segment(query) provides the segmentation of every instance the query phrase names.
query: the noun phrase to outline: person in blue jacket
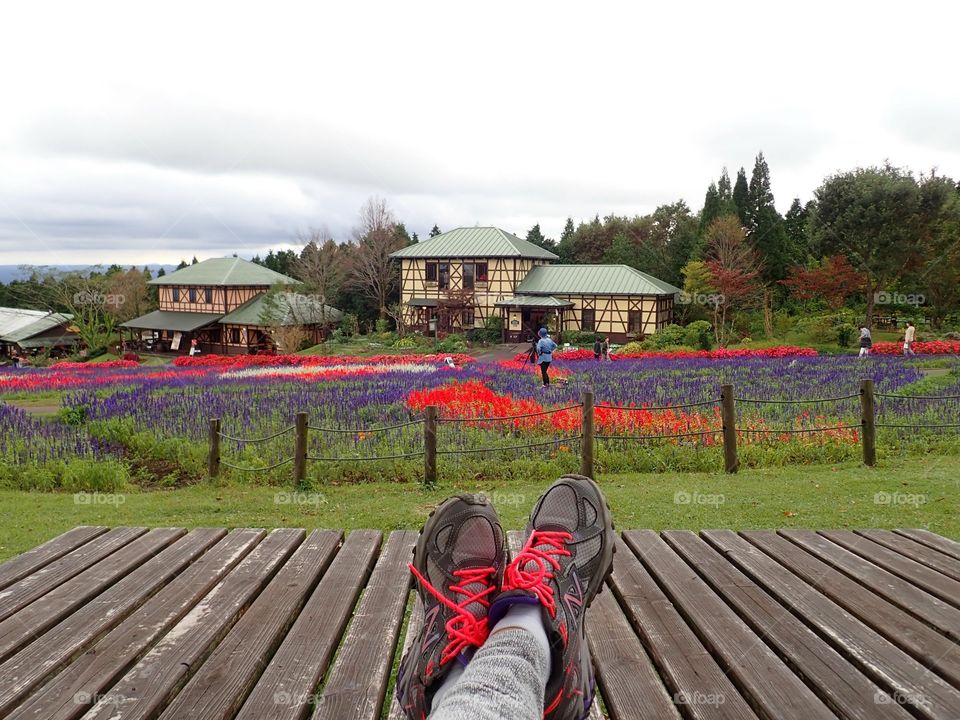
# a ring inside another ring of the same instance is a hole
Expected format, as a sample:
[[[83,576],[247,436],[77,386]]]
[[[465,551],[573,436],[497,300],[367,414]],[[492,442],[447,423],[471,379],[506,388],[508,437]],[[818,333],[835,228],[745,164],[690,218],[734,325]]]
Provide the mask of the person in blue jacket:
[[[552,354],[558,345],[550,338],[546,328],[541,328],[538,334],[540,339],[537,343],[537,351],[539,358],[539,363],[544,387],[548,387],[550,384],[548,369],[552,361]]]

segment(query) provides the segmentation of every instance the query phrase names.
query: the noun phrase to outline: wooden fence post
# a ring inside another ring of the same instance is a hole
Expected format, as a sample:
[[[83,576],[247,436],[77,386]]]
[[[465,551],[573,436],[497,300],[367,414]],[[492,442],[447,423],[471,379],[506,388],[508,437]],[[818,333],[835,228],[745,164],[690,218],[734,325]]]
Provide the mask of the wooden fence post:
[[[727,473],[736,473],[739,466],[737,454],[736,415],[733,385],[721,385],[721,407],[722,427],[725,467]]]
[[[427,406],[425,410],[424,433],[424,484],[428,487],[434,487],[437,481],[437,406]]]
[[[582,430],[581,453],[581,474],[587,477],[593,478],[594,470],[594,431],[595,427],[594,396],[593,391],[585,391],[582,395]]]
[[[863,379],[861,385],[860,395],[861,403],[862,443],[864,464],[870,467],[876,466],[876,440],[874,384],[872,379]]]
[[[295,445],[293,462],[294,466],[294,480],[295,490],[302,488],[305,482],[306,478],[307,436],[308,415],[304,412],[298,412],[295,417]]]
[[[210,479],[218,478],[220,467],[220,419],[210,419],[209,424],[209,430],[208,475]]]

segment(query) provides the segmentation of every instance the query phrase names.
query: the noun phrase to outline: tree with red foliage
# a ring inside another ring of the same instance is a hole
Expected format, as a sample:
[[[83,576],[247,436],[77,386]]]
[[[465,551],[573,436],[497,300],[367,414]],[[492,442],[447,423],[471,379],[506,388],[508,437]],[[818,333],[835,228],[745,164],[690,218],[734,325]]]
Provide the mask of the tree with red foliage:
[[[832,310],[839,310],[851,296],[862,293],[866,285],[866,278],[855,269],[845,255],[834,255],[825,259],[820,266],[811,268],[796,266],[790,269],[788,278],[779,282],[790,289],[791,297],[800,300],[823,299]]]
[[[714,326],[717,343],[724,346],[731,336],[736,311],[755,305],[759,302],[761,289],[757,279],[762,268],[754,250],[747,241],[747,234],[736,215],[726,215],[715,220],[709,227],[706,234],[706,265],[710,275],[710,284],[716,291],[714,306]]]

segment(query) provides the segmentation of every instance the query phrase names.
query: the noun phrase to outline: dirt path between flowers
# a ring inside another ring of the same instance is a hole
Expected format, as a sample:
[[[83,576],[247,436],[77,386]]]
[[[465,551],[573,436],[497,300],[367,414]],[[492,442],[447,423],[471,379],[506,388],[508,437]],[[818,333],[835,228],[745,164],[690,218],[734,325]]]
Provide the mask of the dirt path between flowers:
[[[38,402],[34,402],[26,400],[5,400],[6,404],[16,407],[25,411],[32,416],[39,418],[50,418],[56,415],[60,411],[61,407],[59,401],[45,400]]]

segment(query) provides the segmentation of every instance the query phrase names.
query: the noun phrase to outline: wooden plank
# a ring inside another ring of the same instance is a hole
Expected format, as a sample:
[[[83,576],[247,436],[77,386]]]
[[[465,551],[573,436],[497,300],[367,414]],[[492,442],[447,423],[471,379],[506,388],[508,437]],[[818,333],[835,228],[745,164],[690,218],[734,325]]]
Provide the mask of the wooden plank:
[[[617,551],[614,557],[614,570],[609,582],[627,618],[654,662],[672,697],[678,700],[693,698],[714,699],[716,703],[698,702],[683,704],[682,709],[688,718],[743,720],[757,716],[726,674],[703,645],[674,606],[631,550],[622,540],[618,540]]]
[[[926,623],[955,640],[960,640],[960,611],[908,582],[809,530],[780,530],[781,535],[862,584],[872,591],[905,610],[921,621]]]
[[[772,531],[751,531],[739,533],[745,538],[838,604],[925,665],[935,670],[948,680],[960,687],[960,647],[946,637],[892,603],[886,600]]]
[[[847,530],[828,530],[819,532],[823,536],[934,595],[960,609],[960,582],[951,579],[921,564],[903,556],[876,543]]]
[[[342,540],[342,532],[315,530],[277,574],[159,718],[163,720],[178,720],[182,718],[196,718],[206,720],[227,720],[234,717],[302,608],[308,596],[316,586]]]
[[[690,532],[668,532],[663,534],[667,542],[689,563],[695,567],[715,591],[725,599],[751,627],[758,636],[766,641],[828,706],[831,711],[844,718],[863,720],[878,718],[911,718],[910,714],[897,704],[877,705],[876,699],[879,688],[779,603],[700,538]]]
[[[916,541],[950,556],[956,559],[960,559],[960,543],[923,529],[904,529],[898,528],[893,531],[898,534]]]
[[[412,531],[393,531],[390,536],[374,569],[337,658],[328,676],[321,695],[317,699],[313,719],[318,720],[340,720],[345,717],[354,720],[378,720],[380,716],[410,584],[410,575],[407,565],[418,535]]]
[[[117,581],[135,570],[185,534],[186,530],[175,528],[152,530],[93,566],[52,590],[4,621],[0,621],[0,662],[7,660],[10,656],[32,642],[72,612],[103,592]]]
[[[909,704],[912,712],[939,720],[956,720],[956,710],[960,705],[960,691],[935,674],[807,584],[797,581],[797,576],[732,531],[714,530],[701,533],[705,538],[756,583],[762,586],[863,672],[873,679],[883,690],[896,696],[887,698],[890,703]],[[878,699],[878,704],[887,704],[886,700]]]
[[[281,528],[273,531],[222,581],[175,626],[83,717],[87,720],[143,720],[155,718],[202,663],[239,617],[304,539],[305,531],[291,528]]]
[[[598,595],[588,613],[587,633],[597,680],[607,710],[615,720],[668,720],[672,718],[679,720],[680,716],[668,692],[640,641],[613,595],[609,590]],[[595,699],[593,706],[599,715],[599,699]]]
[[[630,546],[674,603],[704,645],[718,661],[753,707],[761,716],[800,720],[835,720],[834,714],[783,662],[723,600],[719,598],[688,564],[680,557],[652,530],[624,532],[624,541]]]
[[[0,621],[9,617],[27,605],[56,587],[72,578],[147,532],[147,528],[116,528],[105,533],[6,588],[0,592]]]
[[[315,690],[326,672],[357,599],[364,587],[374,563],[382,537],[380,531],[356,530],[351,532],[256,685],[237,716],[238,720],[302,720],[308,713]]]
[[[401,659],[408,651],[414,639],[420,631],[423,625],[424,617],[424,612],[422,602],[417,592],[413,592],[413,597],[412,606],[408,623],[406,629],[401,655]],[[390,701],[390,708],[388,720],[406,720],[407,716],[395,694]]]
[[[163,635],[243,559],[266,534],[263,530],[234,530],[174,579],[119,625],[87,650],[81,645],[77,650],[83,653],[12,713],[10,720],[75,720],[82,715]],[[28,652],[21,660],[19,655],[12,659],[21,668],[17,683],[28,690],[65,665],[74,654],[68,644],[60,653],[47,658],[31,657]],[[0,707],[11,707],[17,702],[16,688],[0,688]],[[69,639],[72,628],[67,626],[63,635]],[[30,659],[37,663],[31,671]]]
[[[887,530],[860,530],[856,533],[872,541],[946,575],[952,579],[960,581],[960,560],[955,559],[915,541]]]
[[[38,546],[11,559],[0,565],[0,590],[8,586],[76,549],[84,544],[108,531],[106,526],[80,526],[66,532]]]

